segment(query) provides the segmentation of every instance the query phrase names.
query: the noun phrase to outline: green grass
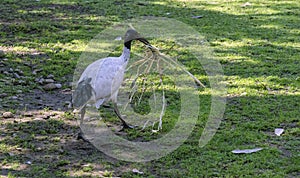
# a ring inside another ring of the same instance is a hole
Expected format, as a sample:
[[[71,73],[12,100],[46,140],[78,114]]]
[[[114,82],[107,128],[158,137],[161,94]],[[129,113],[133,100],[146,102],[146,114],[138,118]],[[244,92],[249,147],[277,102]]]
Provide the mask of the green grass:
[[[10,68],[22,70],[24,78],[16,80],[0,71],[0,92],[8,95],[0,99],[0,112],[14,110],[17,101],[9,99],[21,90],[25,93],[40,87],[34,80],[39,76],[55,75],[55,79],[61,82],[70,81],[78,59],[90,40],[107,27],[127,19],[140,16],[160,16],[174,18],[187,24],[204,36],[214,51],[215,59],[222,63],[227,90],[227,106],[221,125],[213,139],[203,148],[198,147],[198,141],[209,113],[210,97],[209,89],[199,91],[201,99],[200,117],[190,137],[178,149],[161,159],[143,163],[129,163],[112,159],[96,151],[93,147],[83,148],[80,142],[75,147],[70,134],[74,134],[78,128],[68,123],[73,121],[71,113],[67,112],[57,119],[38,121],[19,122],[19,120],[9,122],[1,118],[0,154],[2,171],[1,175],[9,177],[93,177],[97,176],[146,177],[296,177],[300,175],[299,137],[300,133],[300,71],[300,2],[295,0],[275,0],[249,1],[251,6],[241,7],[246,1],[242,0],[192,1],[177,0],[157,1],[93,1],[60,1],[56,0],[46,1],[25,1],[3,0],[0,4],[0,46],[8,60],[4,68],[6,71]],[[187,55],[181,62],[195,75],[207,83],[207,77],[197,62],[188,60]],[[140,137],[150,141],[158,136],[131,130],[127,136],[133,140]],[[235,149],[253,148],[262,146],[262,151],[246,155],[236,155],[230,152]],[[279,137],[274,135],[274,128],[285,128],[283,135]],[[166,119],[173,120],[177,117],[169,109]],[[136,175],[130,171],[134,168],[142,171],[145,175]],[[115,122],[110,112],[105,112],[108,121]],[[160,40],[150,39],[157,45],[164,45]],[[36,75],[31,74],[33,69],[43,69]],[[204,15],[199,19],[190,18],[195,15]],[[32,165],[26,165],[25,162],[32,159]],[[167,49],[172,44],[164,44]]]

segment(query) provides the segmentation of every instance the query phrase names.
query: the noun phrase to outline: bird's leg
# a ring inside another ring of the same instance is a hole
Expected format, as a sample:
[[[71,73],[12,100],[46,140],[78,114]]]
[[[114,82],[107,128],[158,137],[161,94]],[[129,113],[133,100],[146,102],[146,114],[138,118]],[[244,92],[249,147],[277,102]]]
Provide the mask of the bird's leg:
[[[80,111],[80,126],[83,124],[83,120],[85,115],[86,110],[86,106],[84,106]],[[83,135],[85,134],[82,133],[81,126],[80,129],[80,130],[78,134],[77,135],[77,140],[81,139],[85,141],[89,141],[85,139]]]
[[[120,113],[117,106],[117,103],[113,103],[114,111],[120,120],[121,120],[123,127],[121,130],[121,131],[125,129],[130,129],[134,128],[134,127],[127,124]]]

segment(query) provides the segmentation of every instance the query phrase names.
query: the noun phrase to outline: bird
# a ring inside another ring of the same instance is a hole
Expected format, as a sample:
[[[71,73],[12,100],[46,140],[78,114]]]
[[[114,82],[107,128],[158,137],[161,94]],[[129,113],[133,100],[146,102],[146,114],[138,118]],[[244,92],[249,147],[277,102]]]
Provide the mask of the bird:
[[[74,108],[80,111],[81,118],[79,119],[82,124],[85,113],[87,103],[92,101],[98,110],[103,104],[111,101],[115,113],[122,123],[123,126],[121,130],[134,127],[126,123],[123,117],[120,113],[117,106],[117,100],[118,92],[123,80],[126,67],[130,58],[130,54],[132,41],[137,40],[145,44],[149,49],[153,48],[150,43],[135,30],[133,29],[128,29],[125,34],[124,39],[124,44],[122,54],[118,57],[108,57],[97,60],[89,65],[87,67],[83,72],[72,95],[72,101]]]

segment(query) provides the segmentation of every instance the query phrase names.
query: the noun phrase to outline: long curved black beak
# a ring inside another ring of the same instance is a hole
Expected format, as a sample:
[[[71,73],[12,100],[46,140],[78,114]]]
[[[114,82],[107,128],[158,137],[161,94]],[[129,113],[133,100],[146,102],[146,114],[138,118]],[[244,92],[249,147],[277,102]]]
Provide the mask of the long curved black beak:
[[[138,38],[137,40],[143,43],[150,49],[151,49],[152,52],[154,52],[154,48],[149,42],[149,41],[144,38],[140,37],[142,38]]]

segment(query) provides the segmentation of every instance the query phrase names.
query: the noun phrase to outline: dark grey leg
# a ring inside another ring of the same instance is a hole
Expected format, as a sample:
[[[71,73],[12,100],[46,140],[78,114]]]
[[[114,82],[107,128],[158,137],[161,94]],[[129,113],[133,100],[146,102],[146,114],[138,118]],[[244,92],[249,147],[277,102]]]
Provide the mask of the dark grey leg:
[[[84,106],[80,111],[80,125],[83,124],[83,121],[86,110],[86,106]],[[82,132],[81,128],[80,127],[80,131],[77,136],[77,140],[82,139],[82,140],[87,141],[84,137],[83,135],[84,135]]]
[[[129,125],[128,125],[122,117],[119,111],[116,103],[113,103],[114,111],[120,120],[121,120],[123,127],[121,130],[130,128],[130,129],[134,127]]]

